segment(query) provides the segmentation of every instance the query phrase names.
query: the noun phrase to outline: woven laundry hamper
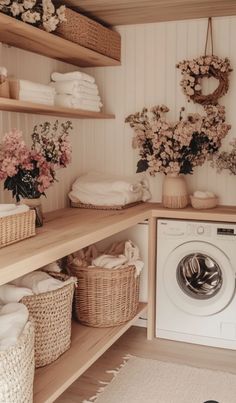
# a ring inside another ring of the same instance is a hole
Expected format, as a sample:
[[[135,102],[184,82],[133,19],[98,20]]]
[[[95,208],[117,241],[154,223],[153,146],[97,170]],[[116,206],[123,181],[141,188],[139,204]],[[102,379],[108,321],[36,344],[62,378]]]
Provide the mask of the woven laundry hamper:
[[[121,38],[119,33],[107,28],[95,21],[68,8],[66,8],[65,13],[66,21],[59,24],[55,32],[58,35],[68,40],[107,56],[120,61],[121,55]]]
[[[71,327],[72,305],[74,289],[75,283],[70,283],[59,289],[52,291],[43,293],[36,295],[23,297],[21,301],[28,309],[31,317],[33,318],[35,326],[35,368],[44,366],[54,361],[70,347],[71,341]],[[60,274],[60,279],[64,280],[68,279],[68,276]],[[58,275],[53,277],[59,278]]]
[[[140,276],[136,276],[136,269],[133,265],[112,270],[99,267],[81,267],[71,264],[67,267],[71,274],[77,277],[78,283],[75,293],[74,302],[74,311],[76,317],[82,324],[93,327],[109,327],[119,325],[133,318],[137,312],[139,297],[139,284]]]
[[[18,340],[17,344],[4,351],[0,351],[0,403],[33,403],[33,391],[34,369],[35,368],[34,361],[34,327],[32,322],[28,321],[21,335]]]

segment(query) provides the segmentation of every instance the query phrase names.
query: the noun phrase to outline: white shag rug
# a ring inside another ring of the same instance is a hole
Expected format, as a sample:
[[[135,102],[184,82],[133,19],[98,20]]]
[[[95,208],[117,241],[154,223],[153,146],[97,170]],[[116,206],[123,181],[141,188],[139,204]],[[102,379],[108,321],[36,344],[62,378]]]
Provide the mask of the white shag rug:
[[[236,403],[236,375],[230,373],[203,369],[182,365],[135,357],[131,357],[127,362],[114,377],[114,378],[107,386],[100,388],[98,395],[93,397],[91,401],[98,403],[203,403],[207,402],[212,403]]]

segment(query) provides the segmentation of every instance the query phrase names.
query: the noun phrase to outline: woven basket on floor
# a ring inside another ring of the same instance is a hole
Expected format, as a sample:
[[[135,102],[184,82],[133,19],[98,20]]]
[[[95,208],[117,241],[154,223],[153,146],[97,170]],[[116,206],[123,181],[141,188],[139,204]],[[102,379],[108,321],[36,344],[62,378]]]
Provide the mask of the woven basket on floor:
[[[34,327],[32,323],[28,321],[16,345],[4,351],[0,351],[0,402],[9,403],[33,403],[33,395],[34,363]]]
[[[134,266],[122,267],[114,270],[97,267],[98,268],[79,267],[70,263],[68,270],[71,274],[77,277],[78,281],[78,285],[75,291],[74,304],[74,310],[77,319],[83,324],[94,327],[107,327],[119,325],[133,318],[137,312],[139,297],[139,276],[136,276],[136,270]]]
[[[4,217],[0,217],[0,248],[16,242],[20,241],[24,239],[35,235],[35,210],[29,210],[29,211],[22,213]]]
[[[60,23],[55,32],[58,35],[68,40],[107,56],[120,61],[121,45],[121,39],[120,34],[112,30],[107,28],[95,21],[70,9],[66,8],[66,12],[65,13],[67,21]]]
[[[36,295],[23,297],[21,302],[25,304],[34,321],[35,327],[35,364],[36,368],[46,365],[54,361],[70,347],[71,341],[71,328],[72,304],[74,289],[74,283],[70,283],[59,289],[52,291],[43,293]],[[69,276],[64,275],[65,281]]]

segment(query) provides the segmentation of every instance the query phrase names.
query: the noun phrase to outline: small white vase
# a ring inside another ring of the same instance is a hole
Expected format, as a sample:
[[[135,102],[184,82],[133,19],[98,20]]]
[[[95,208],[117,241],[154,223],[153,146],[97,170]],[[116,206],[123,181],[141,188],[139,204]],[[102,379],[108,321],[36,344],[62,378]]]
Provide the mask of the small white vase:
[[[43,225],[43,217],[41,199],[39,198],[24,198],[22,199],[21,200],[21,204],[25,204],[31,208],[29,209],[33,209],[35,210],[36,218],[36,222],[35,220],[36,227],[42,227]]]
[[[183,208],[187,206],[189,202],[189,198],[187,189],[187,185],[185,179],[182,175],[174,174],[166,174],[163,181],[162,192],[162,202],[164,207],[171,208]]]

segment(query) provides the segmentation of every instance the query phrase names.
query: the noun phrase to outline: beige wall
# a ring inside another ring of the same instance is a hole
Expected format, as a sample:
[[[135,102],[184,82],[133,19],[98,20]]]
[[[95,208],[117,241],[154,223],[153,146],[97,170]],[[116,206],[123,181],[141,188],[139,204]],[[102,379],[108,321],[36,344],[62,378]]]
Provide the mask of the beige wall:
[[[138,111],[144,106],[150,107],[155,104],[164,103],[171,109],[170,119],[177,118],[180,107],[184,105],[188,111],[201,110],[191,103],[187,103],[179,85],[180,73],[175,67],[175,63],[185,58],[192,58],[203,54],[207,21],[203,19],[196,20],[128,26],[117,27],[122,36],[122,63],[120,67],[99,68],[87,69],[96,77],[105,107],[105,111],[116,113],[116,120],[101,121],[91,120],[74,120],[74,132],[72,136],[73,148],[73,162],[70,167],[58,173],[59,183],[54,185],[47,193],[47,198],[44,202],[44,209],[51,210],[63,206],[66,202],[66,194],[77,173],[93,169],[97,169],[113,173],[131,174],[135,172],[137,157],[136,153],[131,147],[132,130],[123,121],[128,114]],[[3,45],[0,49],[0,65],[6,65],[10,73],[18,77],[44,83],[48,82],[50,74],[53,70],[66,71],[73,70],[73,67],[47,58]],[[236,17],[222,17],[213,20],[215,54],[224,57],[228,56],[235,71],[231,75],[229,92],[220,102],[226,106],[227,120],[232,126],[231,134],[224,140],[224,148],[228,148],[228,144],[231,138],[235,136],[236,118],[234,107],[236,99],[236,57],[234,39],[236,35]],[[196,169],[193,175],[187,178],[190,190],[206,189],[216,192],[220,197],[221,203],[228,204],[236,204],[236,177],[227,173],[219,174],[207,165]],[[26,138],[28,138],[34,124],[49,118],[13,113],[0,113],[0,128],[2,133],[12,127],[18,127],[24,131]],[[155,178],[151,178],[151,187],[154,201],[161,201],[161,189],[162,177],[160,173]],[[5,199],[1,191],[1,200]]]

